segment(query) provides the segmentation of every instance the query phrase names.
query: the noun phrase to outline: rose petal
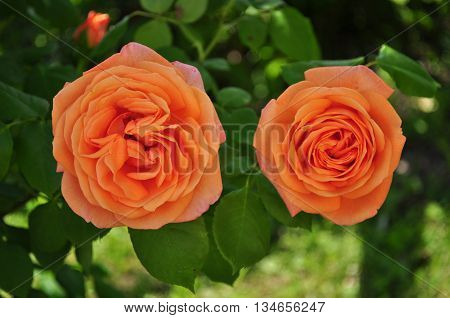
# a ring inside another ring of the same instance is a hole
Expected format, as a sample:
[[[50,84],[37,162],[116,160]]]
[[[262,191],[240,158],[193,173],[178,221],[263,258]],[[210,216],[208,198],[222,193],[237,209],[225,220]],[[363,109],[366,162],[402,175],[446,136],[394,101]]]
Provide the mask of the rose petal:
[[[204,91],[204,87],[202,78],[200,73],[197,68],[191,65],[182,63],[178,61],[174,61],[173,63],[172,61],[173,66],[183,75],[185,79],[188,84]]]
[[[346,87],[351,88],[360,92],[375,92],[387,98],[393,93],[393,89],[389,86],[370,69],[365,66],[361,65],[359,66],[340,66],[322,67],[310,69],[305,72],[305,79],[313,83],[318,86],[333,87]]]

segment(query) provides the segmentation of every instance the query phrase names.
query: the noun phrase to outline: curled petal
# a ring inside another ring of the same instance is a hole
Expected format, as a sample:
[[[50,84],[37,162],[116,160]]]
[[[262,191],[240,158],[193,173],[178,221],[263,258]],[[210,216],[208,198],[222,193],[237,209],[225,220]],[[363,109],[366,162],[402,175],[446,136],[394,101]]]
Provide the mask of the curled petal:
[[[172,63],[177,70],[183,75],[185,79],[188,84],[197,88],[204,91],[204,87],[203,82],[201,75],[199,71],[196,67],[176,61]]]

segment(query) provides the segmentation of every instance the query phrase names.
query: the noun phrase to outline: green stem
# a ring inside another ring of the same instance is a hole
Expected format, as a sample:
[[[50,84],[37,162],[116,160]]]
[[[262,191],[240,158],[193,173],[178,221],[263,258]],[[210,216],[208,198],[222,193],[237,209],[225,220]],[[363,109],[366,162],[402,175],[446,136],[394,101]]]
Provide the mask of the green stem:
[[[234,23],[229,23],[231,24],[224,24],[220,25],[217,31],[211,40],[204,52],[204,54],[200,60],[200,61],[204,61],[211,52],[219,42],[223,35],[227,33],[231,28],[233,24]]]
[[[223,23],[226,19],[233,6],[234,6],[235,0],[229,0],[225,5],[219,19],[219,26],[216,32],[210,42],[207,46],[204,52],[199,58],[200,62],[204,61],[219,42],[223,36],[227,32],[231,29],[235,22],[226,24]]]
[[[375,60],[370,62],[369,62],[366,64],[365,65],[366,67],[370,67],[377,64],[377,61]]]
[[[204,49],[203,44],[189,28],[182,24],[178,23],[177,24],[177,25],[183,34],[193,45],[196,48],[197,52],[198,58],[201,62],[205,52],[204,54]]]

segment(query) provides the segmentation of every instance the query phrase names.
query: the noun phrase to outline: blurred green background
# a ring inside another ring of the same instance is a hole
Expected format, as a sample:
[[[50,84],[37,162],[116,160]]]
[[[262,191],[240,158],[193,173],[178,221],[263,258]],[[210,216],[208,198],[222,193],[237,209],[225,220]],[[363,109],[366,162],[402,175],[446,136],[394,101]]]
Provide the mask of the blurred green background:
[[[271,253],[250,270],[243,270],[233,287],[200,278],[197,283],[197,296],[209,297],[448,297],[450,286],[450,238],[449,229],[450,193],[450,21],[448,4],[428,17],[427,14],[446,2],[438,0],[299,0],[283,1],[310,19],[321,49],[323,59],[346,59],[369,54],[368,61],[377,52],[371,52],[389,39],[390,46],[420,62],[442,86],[434,98],[408,97],[397,91],[391,100],[403,120],[403,130],[407,141],[388,199],[376,217],[356,226],[342,228],[319,218],[314,219],[312,230],[277,228],[273,235],[274,244]],[[198,20],[183,27],[170,25],[169,35],[156,32],[156,39],[136,35],[138,28],[149,21],[149,16],[136,15],[129,23],[125,33],[114,46],[95,54],[83,42],[73,42],[72,33],[90,10],[109,13],[114,24],[131,13],[142,9],[139,1],[91,1],[87,0],[53,1],[59,5],[47,7],[50,1],[33,0],[8,1],[13,7],[39,23],[82,53],[99,62],[122,44],[135,40],[151,45],[170,60],[195,61],[201,68],[209,94],[215,95],[221,87],[238,86],[252,95],[250,106],[257,110],[287,87],[280,74],[282,66],[291,60],[278,51],[268,40],[256,49],[250,49],[242,43],[232,22],[251,6],[264,14],[283,5],[282,1],[236,1],[221,21],[224,1],[210,0],[203,16]],[[0,81],[50,100],[65,80],[71,80],[93,64],[78,53],[0,3]],[[86,283],[86,296],[118,296],[140,297],[195,296],[184,288],[164,284],[151,277],[140,264],[133,251],[126,229],[116,228],[94,244],[94,268]],[[49,270],[34,278],[33,287],[49,296],[60,297],[69,295]],[[5,224],[27,228],[27,213],[40,202],[35,200],[4,217]],[[196,41],[209,43],[219,24],[230,24],[205,57],[200,54]],[[61,72],[46,73],[45,78],[54,74],[57,79],[44,87],[35,86],[42,80],[42,72],[36,64]],[[226,67],[218,63],[206,62],[212,58],[226,59]],[[76,267],[77,263],[72,251],[66,262]],[[380,75],[389,81],[388,75],[380,71]]]

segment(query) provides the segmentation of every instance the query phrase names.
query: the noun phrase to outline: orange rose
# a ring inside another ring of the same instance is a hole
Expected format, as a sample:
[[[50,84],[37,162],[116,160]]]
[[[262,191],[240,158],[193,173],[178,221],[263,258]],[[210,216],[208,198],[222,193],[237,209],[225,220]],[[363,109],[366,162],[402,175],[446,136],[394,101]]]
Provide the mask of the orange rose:
[[[81,33],[85,30],[87,30],[87,38],[89,47],[93,47],[99,44],[103,38],[105,34],[110,21],[110,18],[108,14],[98,13],[94,11],[90,11],[87,18],[84,23],[79,26],[75,31],[73,35],[75,39],[78,39]]]
[[[151,49],[136,43],[131,43],[122,48],[121,52],[112,56],[97,66],[84,73],[82,77],[67,85],[55,96],[52,117],[54,138],[53,152],[58,164],[58,171],[63,172],[62,185],[62,194],[73,211],[96,226],[102,228],[124,225],[141,229],[156,229],[168,223],[194,220],[207,210],[220,196],[222,189],[220,170],[218,162],[218,150],[220,143],[224,142],[225,136],[213,105],[204,90],[202,80],[197,68],[177,62],[170,63]]]
[[[292,216],[302,211],[309,213],[317,213],[338,224],[345,225],[355,224],[375,215],[387,196],[394,171],[398,164],[405,141],[401,127],[401,120],[387,99],[394,91],[366,66],[355,67],[326,67],[310,69],[305,74],[305,80],[291,86],[275,100],[270,101],[263,110],[254,140],[254,145],[262,171],[276,187]]]

